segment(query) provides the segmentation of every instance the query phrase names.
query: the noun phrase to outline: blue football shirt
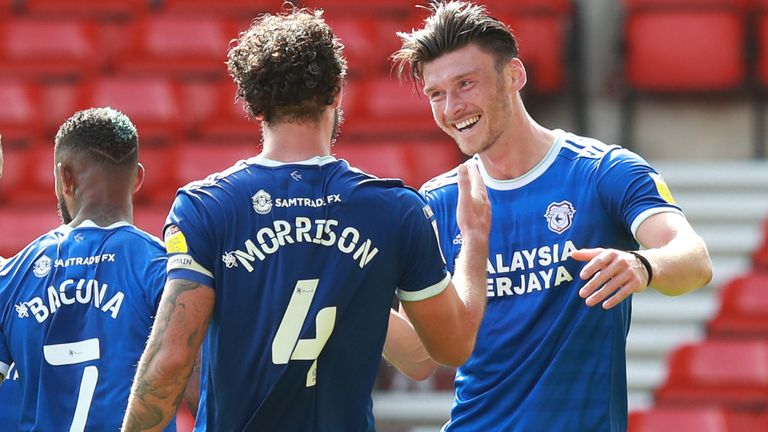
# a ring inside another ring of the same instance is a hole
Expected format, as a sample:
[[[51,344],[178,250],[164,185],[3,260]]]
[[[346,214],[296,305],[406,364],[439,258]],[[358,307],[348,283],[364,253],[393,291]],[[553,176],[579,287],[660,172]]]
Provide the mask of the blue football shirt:
[[[584,264],[568,257],[572,251],[582,248],[603,247],[634,251],[639,247],[634,235],[639,225],[650,216],[662,212],[680,212],[661,177],[640,157],[617,146],[609,145],[556,130],[557,139],[544,159],[528,173],[516,179],[500,181],[490,178],[478,160],[492,206],[492,221],[489,260],[487,264],[487,306],[472,356],[458,371],[455,381],[455,399],[447,431],[625,431],[627,427],[627,396],[625,346],[630,323],[631,297],[609,311],[600,306],[588,308],[578,293],[584,282],[578,276]],[[451,271],[463,241],[454,218],[457,200],[456,170],[427,182],[421,189],[437,217],[440,242]]]
[[[301,163],[280,164],[257,156],[179,190],[165,230],[170,279],[179,278],[202,283],[215,289],[215,308],[203,346],[203,392],[195,430],[224,431],[341,432],[367,430],[366,411],[382,353],[391,302],[396,292],[402,300],[416,301],[440,294],[450,280],[435,236],[432,213],[419,193],[403,186],[401,181],[379,179],[350,168],[346,161],[320,156]]]
[[[22,394],[19,430],[61,431],[100,431],[119,430],[125,410],[136,366],[145,345],[165,281],[166,256],[159,240],[124,222],[103,228],[87,221],[75,228],[64,225],[41,236],[5,263],[0,271],[0,372],[5,374],[13,361],[18,369]],[[173,423],[168,430],[176,430]]]
[[[20,404],[22,395],[21,385],[15,365],[11,364],[6,377],[0,386],[0,431],[14,431],[19,429]]]

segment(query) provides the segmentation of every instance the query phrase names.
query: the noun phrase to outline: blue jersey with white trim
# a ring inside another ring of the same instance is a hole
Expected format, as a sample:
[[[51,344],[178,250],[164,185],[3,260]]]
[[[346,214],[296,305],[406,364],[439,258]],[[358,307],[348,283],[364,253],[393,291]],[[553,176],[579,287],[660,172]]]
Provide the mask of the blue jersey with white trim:
[[[169,279],[181,278],[202,283],[215,289],[215,308],[203,346],[203,392],[195,430],[222,431],[366,431],[366,410],[381,357],[390,308],[395,292],[402,300],[417,301],[439,294],[450,282],[436,239],[432,213],[421,196],[398,180],[381,180],[349,167],[346,161],[324,156],[297,163],[283,164],[258,157],[240,162],[228,170],[182,188],[177,195],[164,233],[169,254]]]
[[[622,148],[557,131],[557,139],[545,158],[527,174],[513,180],[499,181],[491,178],[479,163],[487,187],[492,209],[489,260],[487,264],[487,306],[472,356],[458,371],[455,382],[456,394],[447,431],[625,431],[627,427],[627,396],[625,346],[630,323],[631,298],[609,310],[587,307],[578,292],[585,282],[580,279],[579,273],[584,264],[568,257],[575,249],[600,247],[633,250],[639,247],[634,235],[641,221],[658,212],[680,212],[659,175],[640,157]],[[455,169],[426,183],[421,189],[437,217],[440,242],[451,270],[461,247],[461,236],[456,223],[457,186]]]
[[[145,345],[165,281],[166,259],[161,241],[122,221],[104,229],[88,221],[75,228],[64,225],[39,237],[0,268],[0,372],[5,374],[13,361],[20,375],[21,397],[21,415],[18,430],[61,431],[96,431],[119,430],[126,407],[135,369]],[[174,421],[167,430],[176,430]]]

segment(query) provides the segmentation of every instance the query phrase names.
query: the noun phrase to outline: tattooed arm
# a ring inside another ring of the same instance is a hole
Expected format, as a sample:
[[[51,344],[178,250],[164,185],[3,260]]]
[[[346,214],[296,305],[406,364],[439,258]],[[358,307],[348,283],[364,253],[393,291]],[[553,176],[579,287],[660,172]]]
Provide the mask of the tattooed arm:
[[[161,431],[173,418],[181,402],[187,381],[192,371],[194,362],[214,308],[215,294],[212,288],[195,282],[181,279],[174,279],[167,282],[151,334],[146,348],[141,358],[132,388],[127,411],[123,423],[122,431]]]
[[[200,394],[200,377],[202,365],[201,352],[198,350],[190,378],[188,380],[184,393],[184,399],[193,417],[196,417],[199,404]]]

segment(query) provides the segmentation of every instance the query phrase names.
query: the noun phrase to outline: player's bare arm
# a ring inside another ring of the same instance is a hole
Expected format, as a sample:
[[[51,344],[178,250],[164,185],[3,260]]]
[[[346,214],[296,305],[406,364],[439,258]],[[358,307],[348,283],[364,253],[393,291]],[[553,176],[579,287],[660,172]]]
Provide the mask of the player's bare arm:
[[[200,385],[202,362],[202,356],[199,350],[195,360],[192,371],[184,391],[184,399],[193,417],[196,417],[199,406],[200,394],[201,390]]]
[[[171,421],[180,404],[203,337],[207,329],[215,301],[215,292],[209,287],[195,282],[179,279],[174,279],[167,282],[160,304],[159,310],[146,348],[138,367],[122,429],[124,431],[160,431]]]
[[[427,379],[436,369],[437,364],[430,358],[407,317],[394,310],[390,310],[390,314],[388,328],[383,355],[386,360],[400,371],[411,379],[419,381]]]
[[[661,293],[668,295],[681,295],[706,285],[712,279],[712,265],[705,243],[696,233],[684,217],[677,213],[667,212],[654,215],[640,225],[637,232],[637,239],[647,249],[633,253],[611,249],[584,249],[573,252],[572,257],[580,261],[589,261],[581,271],[580,278],[590,281],[580,289],[579,295],[586,299],[587,306],[593,306],[602,302],[603,308],[609,309],[617,305],[631,294],[642,291],[649,285]]]
[[[447,288],[438,295],[424,300],[413,302],[403,302],[404,309],[430,356],[438,363],[455,367],[463,364],[473,351],[477,332],[485,309],[486,271],[486,264],[488,257],[488,238],[491,221],[491,211],[486,189],[478,170],[474,165],[469,166],[461,165],[458,170],[459,195],[457,209],[457,220],[463,239],[462,248],[456,262],[454,278]]]

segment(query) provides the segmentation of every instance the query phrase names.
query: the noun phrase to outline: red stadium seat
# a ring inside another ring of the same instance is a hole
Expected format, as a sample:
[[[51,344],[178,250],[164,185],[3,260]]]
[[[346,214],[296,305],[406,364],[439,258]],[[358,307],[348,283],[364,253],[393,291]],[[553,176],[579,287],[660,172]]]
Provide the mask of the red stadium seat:
[[[93,74],[100,65],[99,52],[95,42],[97,33],[94,26],[82,20],[55,18],[14,18],[5,20],[0,23],[0,75],[31,77],[49,79],[54,78],[79,78]]]
[[[758,415],[730,411],[720,407],[657,407],[647,410],[630,412],[628,420],[629,432],[741,432],[766,430],[765,418]]]
[[[186,402],[181,404],[176,416],[176,432],[192,432],[194,426],[195,420],[190,411]]]
[[[55,0],[23,0],[23,11],[30,15],[50,17],[73,16],[79,17],[105,19],[123,19],[132,17],[148,11],[150,8],[151,0],[101,0],[97,1],[89,0],[69,0],[65,1]]]
[[[187,141],[177,147],[177,151],[174,157],[179,184],[183,185],[193,181],[201,180],[214,173],[222,171],[230,167],[240,160],[249,158],[258,154],[257,141],[229,142],[201,141]]]
[[[42,130],[39,117],[41,113],[38,87],[28,82],[16,79],[0,79],[0,102],[0,129],[4,142],[9,144],[13,142],[28,142],[42,135]]]
[[[519,45],[520,57],[526,67],[529,77],[527,88],[539,94],[554,94],[560,91],[565,87],[566,72],[568,68],[566,58],[566,38],[569,21],[569,15],[547,14],[541,14],[525,15],[514,14],[501,17],[502,21],[508,24],[517,38]]]
[[[732,10],[707,9],[694,11],[681,10],[642,12],[632,13],[629,17],[626,29],[627,77],[631,86],[638,90],[677,92],[700,91],[720,91],[734,89],[743,83],[746,75],[745,42],[745,27],[744,16],[738,11]],[[709,64],[705,69],[701,64]],[[719,59],[712,63],[711,58]]]
[[[45,109],[39,113],[39,120],[42,124],[44,136],[51,142],[62,123],[77,111],[88,107],[84,105],[82,84],[77,82],[61,81],[54,81],[40,86],[40,100],[45,101]]]
[[[755,410],[768,409],[768,340],[709,340],[694,344],[685,345],[674,351],[669,362],[669,374],[665,383],[656,391],[656,401],[658,406],[691,406],[716,405],[739,409],[751,409]]]
[[[365,14],[372,16],[382,16],[383,14],[394,15],[401,15],[416,12],[416,3],[412,0],[370,0],[366,1],[350,0],[307,0],[301,3],[307,7],[323,9],[327,11],[329,15],[350,14],[358,15]]]
[[[485,5],[491,13],[495,12],[499,13],[510,12],[526,14],[567,14],[572,12],[572,0],[517,0],[513,1],[501,0],[486,0],[481,3]]]
[[[409,167],[406,155],[400,147],[378,143],[379,144],[367,143],[357,145],[355,144],[350,145],[340,142],[332,148],[338,158],[347,160],[352,166],[381,178],[398,178],[402,179],[408,175]]]
[[[355,137],[365,136],[379,139],[386,138],[398,138],[418,136],[442,136],[441,132],[434,122],[428,101],[411,82],[400,83],[396,80],[387,76],[375,76],[354,85],[356,94],[353,109],[347,111],[349,120],[344,126],[345,133]]]
[[[370,74],[374,70],[379,69],[381,65],[385,63],[389,54],[378,50],[374,29],[377,20],[373,18],[344,15],[329,15],[324,18],[329,26],[333,29],[334,33],[344,44],[344,54],[348,62],[349,76],[354,77]]]
[[[55,205],[42,208],[38,206],[0,206],[0,228],[3,234],[0,238],[0,256],[7,257],[12,256],[17,253],[24,247],[44,233],[59,226],[61,222],[58,218]]]
[[[139,156],[139,160],[145,169],[145,174],[142,186],[136,195],[136,201],[142,203],[146,202],[157,203],[170,204],[177,188],[180,186],[174,169],[176,165],[174,158],[175,152],[173,149],[166,146],[159,147],[155,146],[140,146]]]
[[[461,158],[455,145],[449,140],[386,140],[367,142],[357,142],[340,139],[338,144],[333,148],[334,153],[340,158],[346,159],[351,165],[382,178],[392,177],[402,179],[407,185],[418,188],[430,178],[454,168],[461,162]]]
[[[622,144],[628,147],[633,146],[634,132],[634,105],[638,94],[643,93],[711,96],[713,92],[724,94],[733,93],[745,87],[747,79],[747,15],[745,7],[746,0],[624,0],[625,10],[624,35],[624,62],[623,73],[624,91],[622,107]]]
[[[148,143],[169,142],[179,137],[183,127],[183,123],[179,103],[178,89],[173,81],[159,77],[140,77],[110,76],[97,80],[87,87],[86,92],[84,106],[110,106],[123,112],[133,121],[138,130],[140,142]]]
[[[148,205],[139,205],[134,207],[134,225],[143,230],[161,239],[162,239],[162,230],[164,226],[165,220],[169,212],[173,200],[173,196],[169,196],[167,203]]]
[[[226,17],[241,18],[253,18],[258,14],[266,12],[276,12],[282,10],[282,2],[271,0],[167,0],[162,0],[162,9],[166,11],[193,14],[200,14]]]
[[[132,27],[132,46],[117,61],[117,71],[123,74],[167,74],[183,77],[222,77],[226,75],[226,54],[230,40],[236,36],[234,29],[223,19],[210,16],[190,16],[178,14],[151,14]]]
[[[768,272],[764,273],[752,273],[733,279],[722,289],[720,297],[720,310],[716,317],[711,320],[708,325],[709,335],[713,337],[762,338],[768,338]]]
[[[28,171],[31,166],[29,146],[25,145],[13,145],[3,144],[3,151],[4,164],[2,180],[0,178],[0,202],[12,201],[18,198],[22,199],[28,192],[30,185],[27,176]]]
[[[759,271],[768,271],[768,218],[763,222],[762,235],[762,240],[761,244],[758,248],[753,254],[752,258],[754,268]]]
[[[258,141],[261,137],[260,121],[250,119],[243,108],[243,102],[236,98],[236,92],[235,85],[229,79],[212,85],[199,84],[195,86],[185,86],[185,97],[194,100],[204,101],[208,105],[198,106],[191,114],[199,119],[193,127],[192,134],[202,139],[212,139],[228,141],[240,141],[247,140]]]

